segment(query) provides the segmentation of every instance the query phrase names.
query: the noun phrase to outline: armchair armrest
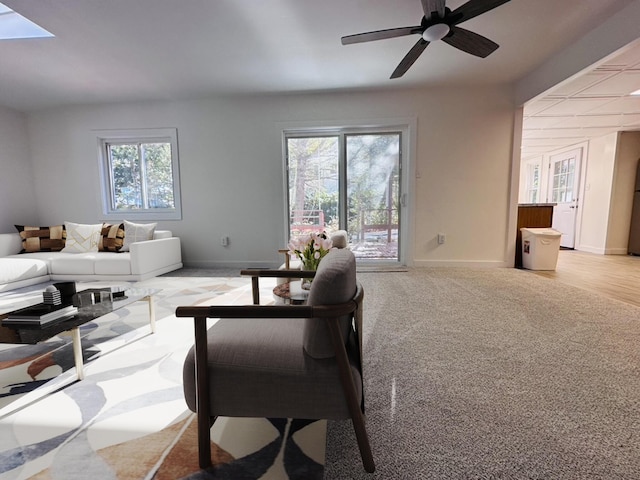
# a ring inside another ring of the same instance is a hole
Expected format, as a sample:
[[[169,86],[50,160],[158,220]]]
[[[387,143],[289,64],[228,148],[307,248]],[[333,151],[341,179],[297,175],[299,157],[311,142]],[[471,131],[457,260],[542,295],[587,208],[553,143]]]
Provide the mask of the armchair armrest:
[[[358,307],[358,298],[345,303],[330,305],[317,305],[313,306],[299,305],[256,305],[234,306],[229,305],[219,306],[187,306],[177,307],[176,312],[176,317],[209,318],[300,318],[327,317],[337,317],[348,314],[355,311]]]
[[[240,273],[241,276],[262,277],[283,277],[283,270],[263,269],[243,269]],[[312,270],[292,270],[286,272],[286,277],[297,278],[312,278],[316,275],[316,271]]]

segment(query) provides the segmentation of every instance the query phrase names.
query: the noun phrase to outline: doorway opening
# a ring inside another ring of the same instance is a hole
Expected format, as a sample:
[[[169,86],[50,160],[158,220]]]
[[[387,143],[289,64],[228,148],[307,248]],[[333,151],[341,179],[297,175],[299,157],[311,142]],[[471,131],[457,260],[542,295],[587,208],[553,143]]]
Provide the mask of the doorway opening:
[[[574,249],[576,244],[576,233],[579,202],[580,176],[583,152],[584,148],[580,147],[556,153],[547,154],[522,161],[519,203],[536,204],[554,204],[551,227],[562,233],[560,244],[561,248]]]
[[[549,160],[549,178],[547,199],[552,203],[556,203],[554,207],[552,228],[562,233],[560,247],[573,249],[575,245],[576,222],[577,218],[579,179],[582,149],[578,148],[567,152],[551,156]]]

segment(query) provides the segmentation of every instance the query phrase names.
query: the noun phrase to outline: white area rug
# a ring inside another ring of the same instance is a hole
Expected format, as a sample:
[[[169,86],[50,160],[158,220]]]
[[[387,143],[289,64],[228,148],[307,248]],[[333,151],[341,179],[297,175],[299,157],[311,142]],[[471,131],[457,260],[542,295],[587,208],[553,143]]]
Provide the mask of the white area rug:
[[[75,368],[66,361],[69,339],[51,339],[43,355],[51,357],[54,351],[63,360],[41,371],[39,375],[53,379],[30,391],[4,396],[4,405],[0,410],[0,479],[156,479],[198,478],[217,479],[265,479],[322,478],[325,448],[326,422],[278,419],[219,419],[212,428],[212,447],[215,467],[206,472],[198,470],[194,415],[187,409],[182,392],[182,362],[193,341],[192,320],[175,318],[173,313],[178,305],[251,304],[251,288],[249,278],[194,278],[159,277],[135,285],[162,289],[156,300],[157,334],[149,334],[147,306],[143,301],[121,309],[87,327],[83,341],[87,362],[84,381],[74,382]],[[43,357],[37,357],[38,346],[4,346],[1,352],[6,363],[11,357],[14,365],[0,370],[0,379],[4,394],[11,390],[10,386],[30,382],[29,366]],[[261,282],[263,303],[270,303],[274,280]],[[29,361],[19,362],[19,355],[11,348],[20,350]],[[106,285],[93,283],[91,287]]]

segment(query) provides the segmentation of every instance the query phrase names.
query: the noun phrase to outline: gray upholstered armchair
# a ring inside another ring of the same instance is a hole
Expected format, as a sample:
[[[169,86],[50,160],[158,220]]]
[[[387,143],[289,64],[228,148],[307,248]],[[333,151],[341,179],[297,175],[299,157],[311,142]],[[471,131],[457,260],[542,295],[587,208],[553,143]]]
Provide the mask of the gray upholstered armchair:
[[[188,354],[184,364],[184,394],[189,408],[197,413],[200,468],[210,467],[210,428],[217,416],[317,419],[352,419],[365,471],[373,472],[375,467],[365,427],[361,351],[363,290],[356,280],[355,260],[352,251],[335,249],[322,259],[313,281],[306,305],[271,306],[273,305],[177,307],[177,317],[193,317],[195,325],[195,345]],[[257,303],[258,277],[282,275],[277,271],[244,271],[254,278],[254,304]],[[207,331],[206,318],[221,318]],[[308,276],[309,272],[300,271],[299,276]]]

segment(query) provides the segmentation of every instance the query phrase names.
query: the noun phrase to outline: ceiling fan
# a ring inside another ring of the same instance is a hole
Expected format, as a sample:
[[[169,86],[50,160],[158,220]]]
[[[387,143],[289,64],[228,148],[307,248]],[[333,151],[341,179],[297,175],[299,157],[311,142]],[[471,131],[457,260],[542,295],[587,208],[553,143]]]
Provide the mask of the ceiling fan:
[[[496,43],[480,35],[457,26],[459,24],[493,9],[511,0],[470,0],[461,6],[452,11],[444,5],[446,0],[421,0],[424,15],[419,26],[400,27],[345,36],[341,38],[341,43],[345,45],[417,34],[422,36],[402,60],[392,74],[391,79],[398,78],[404,75],[431,42],[441,40],[463,51],[482,58],[487,57],[500,46]]]

